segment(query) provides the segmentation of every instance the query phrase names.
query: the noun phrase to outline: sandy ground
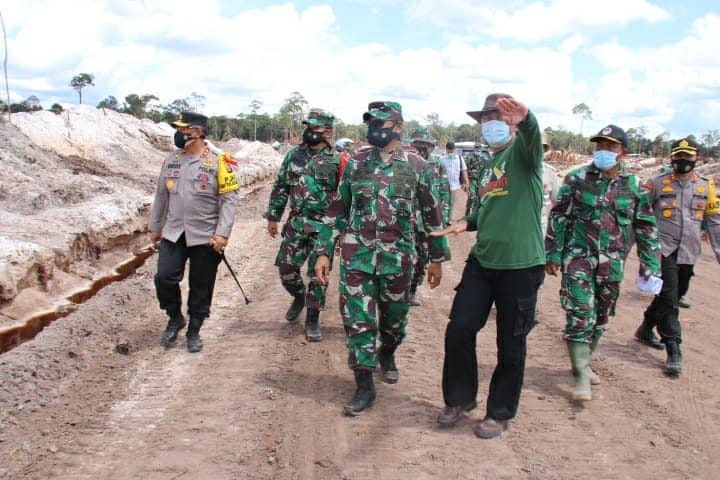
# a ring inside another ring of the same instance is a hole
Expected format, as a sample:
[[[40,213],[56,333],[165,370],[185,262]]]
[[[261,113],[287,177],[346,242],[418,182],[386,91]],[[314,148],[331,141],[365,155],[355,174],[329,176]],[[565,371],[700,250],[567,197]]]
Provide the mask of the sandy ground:
[[[452,239],[454,260],[444,266],[443,284],[435,291],[420,287],[425,306],[412,309],[409,336],[397,354],[402,380],[392,386],[378,382],[378,397],[373,408],[360,418],[345,418],[340,411],[354,391],[337,304],[336,281],[331,285],[329,307],[321,316],[326,340],[316,344],[304,342],[301,323],[292,326],[282,319],[290,297],[281,289],[273,263],[279,240],[269,240],[260,216],[269,192],[269,186],[246,199],[227,252],[253,302],[247,307],[225,268],[221,265],[212,314],[202,331],[206,349],[200,354],[187,354],[182,341],[167,351],[158,343],[165,321],[156,304],[152,284],[155,256],[132,277],[108,287],[69,316],[48,327],[36,339],[0,356],[0,478],[35,479],[366,479],[428,478],[487,479],[560,479],[717,478],[720,454],[720,407],[718,378],[720,325],[715,322],[719,284],[716,261],[706,252],[698,263],[689,296],[693,308],[681,311],[684,334],[684,374],[677,380],[663,376],[664,352],[647,349],[631,339],[649,299],[632,288],[637,264],[633,253],[616,315],[592,363],[603,383],[593,389],[594,400],[583,408],[568,400],[572,381],[566,349],[559,335],[565,320],[558,301],[559,279],[547,278],[539,303],[540,324],[530,335],[526,379],[518,416],[504,436],[488,441],[475,438],[471,426],[482,417],[488,381],[495,363],[494,322],[490,321],[478,340],[481,372],[480,407],[452,430],[438,430],[434,421],[442,406],[440,385],[445,319],[473,236],[468,234]]]

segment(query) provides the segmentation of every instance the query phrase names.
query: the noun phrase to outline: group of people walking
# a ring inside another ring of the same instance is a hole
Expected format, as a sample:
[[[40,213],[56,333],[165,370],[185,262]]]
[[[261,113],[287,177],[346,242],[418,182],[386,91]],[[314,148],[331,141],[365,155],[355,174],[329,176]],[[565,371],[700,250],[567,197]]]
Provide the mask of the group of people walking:
[[[651,346],[666,345],[668,373],[680,374],[679,282],[692,275],[692,265],[699,254],[701,229],[705,229],[720,262],[720,209],[713,182],[693,172],[698,147],[686,138],[672,145],[672,170],[644,184],[622,167],[628,140],[623,130],[611,124],[590,139],[596,145],[592,163],[570,172],[559,189],[545,230],[542,206],[551,206],[543,164],[545,142],[534,114],[525,105],[508,94],[490,94],[481,110],[468,112],[478,123],[491,154],[471,158],[470,166],[447,145],[447,154],[440,159],[431,154],[436,142],[423,127],[412,132],[409,144],[402,143],[404,121],[400,104],[392,101],[371,102],[363,116],[369,145],[341,155],[333,142],[335,116],[321,109],[312,109],[306,117],[302,143],[287,152],[277,175],[264,216],[270,236],[283,238],[275,261],[283,288],[293,297],[284,319],[296,323],[305,308],[304,334],[310,343],[323,340],[320,317],[335,256],[339,264],[339,306],[347,339],[348,363],[356,381],[356,391],[343,410],[349,416],[361,415],[376,399],[374,372],[386,383],[396,384],[400,377],[394,356],[406,335],[410,305],[418,305],[417,289],[426,276],[431,289],[441,284],[443,263],[452,257],[446,236],[469,231],[477,235],[452,302],[446,329],[442,389],[445,407],[437,419],[439,426],[451,427],[477,405],[478,381],[476,335],[486,324],[492,305],[496,307],[498,362],[491,379],[485,416],[473,429],[479,438],[500,436],[516,413],[523,383],[527,336],[536,323],[537,295],[545,275],[562,275],[560,298],[566,313],[565,338],[575,379],[573,400],[591,400],[591,385],[599,380],[589,364],[614,311],[629,245],[634,240],[640,260],[638,284],[657,291],[635,337]],[[187,346],[192,353],[202,348],[198,330],[209,313],[216,271],[231,230],[236,206],[237,185],[230,156],[214,154],[204,142],[207,117],[186,111],[176,123],[175,151],[164,161],[150,220],[151,238],[161,247],[155,281],[160,306],[168,313],[168,325],[162,336],[163,345],[173,345],[184,326],[179,286],[186,260],[190,259]],[[464,218],[451,218],[460,187],[469,193]],[[307,285],[300,270],[307,263]],[[281,230],[279,224],[286,210],[288,215]]]

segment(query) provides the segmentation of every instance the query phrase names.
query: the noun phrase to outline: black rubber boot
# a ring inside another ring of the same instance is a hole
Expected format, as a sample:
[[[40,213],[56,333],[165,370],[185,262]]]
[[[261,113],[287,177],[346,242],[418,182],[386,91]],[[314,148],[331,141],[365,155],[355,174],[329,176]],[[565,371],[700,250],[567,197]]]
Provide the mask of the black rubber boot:
[[[363,411],[371,406],[375,399],[375,389],[371,370],[361,369],[355,369],[354,373],[357,386],[357,389],[353,397],[350,401],[344,408],[344,413],[349,416],[360,416]]]
[[[675,376],[681,375],[682,367],[682,356],[679,343],[675,340],[666,340],[665,345],[667,353],[667,358],[665,371],[668,375]]]
[[[202,351],[203,344],[201,339],[199,335],[199,331],[203,323],[203,319],[191,318],[189,322],[187,333],[186,332],[187,348],[188,352],[194,353]]]
[[[161,343],[166,347],[171,347],[176,340],[179,332],[184,328],[186,324],[185,320],[183,316],[180,312],[178,312],[170,316],[167,326],[161,337]]]
[[[291,305],[287,311],[285,317],[288,322],[294,322],[296,321],[305,305],[305,293],[295,296],[293,301]]]
[[[319,310],[313,309],[308,308],[306,312],[305,329],[305,335],[307,340],[311,342],[317,342],[321,341],[323,337],[322,332],[320,328],[319,321]]]
[[[649,323],[648,319],[644,319],[641,325],[636,331],[634,335],[635,339],[644,344],[652,348],[659,349],[659,350],[663,349],[663,346],[659,339],[655,334],[653,330],[653,325]]]
[[[408,299],[410,306],[421,306],[422,302],[418,299],[417,294],[417,285],[413,284],[412,284],[410,288]]]
[[[398,382],[399,378],[399,373],[395,364],[394,355],[395,347],[390,347],[383,345],[378,351],[378,357],[380,365],[382,377],[384,382],[390,384],[394,384]]]

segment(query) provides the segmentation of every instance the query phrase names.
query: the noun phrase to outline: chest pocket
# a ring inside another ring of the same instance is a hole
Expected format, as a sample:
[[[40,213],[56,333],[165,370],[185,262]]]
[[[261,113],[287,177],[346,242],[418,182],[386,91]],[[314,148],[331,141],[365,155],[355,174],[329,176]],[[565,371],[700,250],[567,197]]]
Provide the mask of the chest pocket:
[[[401,216],[411,216],[413,209],[414,196],[417,184],[415,175],[412,172],[402,171],[394,174],[391,185],[388,188],[388,195],[390,198],[390,202],[396,215]]]
[[[636,201],[632,191],[626,184],[620,184],[617,188],[613,205],[617,222],[622,225],[627,225],[632,222]]]
[[[314,166],[313,171],[313,175],[317,182],[329,190],[334,190],[337,186],[337,182],[338,166],[332,163],[319,163]]]
[[[657,203],[657,207],[659,214],[662,218],[667,219],[677,218],[678,214],[678,209],[679,205],[677,197],[674,193],[670,194],[661,195]]]
[[[694,193],[692,201],[692,207],[691,207],[693,219],[697,221],[702,221],[704,217],[704,213],[706,209],[707,205],[707,198],[705,195],[695,194]]]
[[[575,212],[576,217],[582,220],[592,220],[599,206],[599,189],[595,184],[586,184],[577,189],[574,196]]]

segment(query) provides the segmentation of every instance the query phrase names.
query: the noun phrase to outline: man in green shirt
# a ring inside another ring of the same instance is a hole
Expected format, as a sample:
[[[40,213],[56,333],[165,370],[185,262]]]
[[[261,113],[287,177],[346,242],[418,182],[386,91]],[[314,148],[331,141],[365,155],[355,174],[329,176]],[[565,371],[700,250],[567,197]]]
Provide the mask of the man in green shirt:
[[[492,158],[484,165],[481,173],[477,208],[463,220],[433,235],[456,234],[465,231],[477,231],[477,238],[466,264],[451,310],[445,336],[445,356],[443,374],[443,393],[446,407],[437,420],[444,427],[454,426],[466,412],[476,407],[478,376],[476,352],[476,335],[485,326],[491,306],[496,304],[498,360],[490,385],[486,416],[474,429],[479,438],[490,438],[500,435],[507,427],[508,421],[515,416],[522,388],[526,353],[526,337],[534,325],[537,292],[544,279],[545,254],[541,226],[541,215],[543,191],[543,150],[540,130],[536,119],[526,106],[506,94],[490,94],[482,110],[467,113],[481,124],[483,136],[493,152]]]

